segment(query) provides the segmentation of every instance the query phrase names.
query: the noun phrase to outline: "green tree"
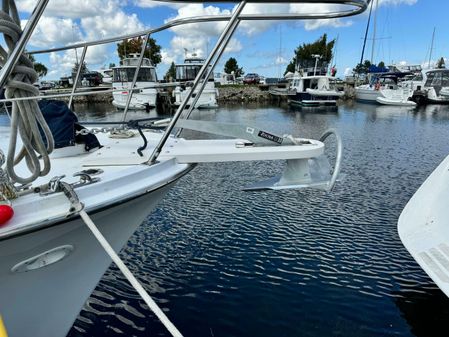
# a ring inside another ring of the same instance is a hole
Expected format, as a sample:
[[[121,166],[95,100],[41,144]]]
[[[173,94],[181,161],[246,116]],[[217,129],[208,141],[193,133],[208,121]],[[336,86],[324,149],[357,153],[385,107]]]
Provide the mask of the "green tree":
[[[442,57],[437,61],[436,68],[439,69],[444,69],[445,67],[445,62],[443,57]]]
[[[167,81],[174,80],[176,77],[176,67],[174,62],[172,62],[164,77]]]
[[[305,43],[299,46],[295,49],[294,56],[292,60],[287,66],[284,75],[288,72],[293,72],[298,68],[310,68],[314,67],[316,59],[315,56],[320,56],[320,60],[319,64],[322,66],[327,66],[332,59],[333,55],[332,51],[335,43],[335,39],[327,42],[327,34],[325,34],[319,38],[319,39],[312,43],[305,44]]]
[[[38,62],[35,62],[33,66],[34,66],[34,69],[37,73],[39,77],[40,78],[46,76],[48,71],[47,67],[43,64]]]
[[[224,72],[227,74],[231,74],[233,71],[234,73],[235,78],[240,77],[245,74],[244,73],[243,68],[238,66],[237,60],[231,56],[225,64],[224,68]]]
[[[385,64],[382,60],[380,63],[379,61],[378,68],[385,68]]]
[[[48,71],[47,67],[43,64],[39,62],[37,62],[32,54],[28,54],[26,50],[25,53],[28,57],[33,63],[34,70],[36,71],[39,77],[40,78],[46,76],[46,75]]]
[[[140,36],[136,38],[124,40],[123,42],[117,44],[117,50],[120,60],[122,60],[128,56],[129,54],[134,53],[141,54],[143,40]],[[156,42],[153,38],[149,38],[147,45],[145,49],[144,56],[145,57],[150,59],[153,65],[156,65],[160,63],[162,59],[162,57],[160,53],[161,49],[160,45],[156,44]]]
[[[83,62],[81,66],[80,76],[81,75],[85,73],[88,72],[88,68],[87,67],[86,62]],[[73,65],[72,72],[73,76],[76,76],[76,74],[80,65],[79,66],[79,62],[75,62],[74,67]]]
[[[79,75],[78,81],[78,85],[80,84],[83,78],[83,74],[88,72],[89,71],[85,62],[83,62],[81,66],[80,77]],[[75,63],[72,69],[72,78],[73,82],[75,82],[76,76],[78,69],[80,66],[79,62],[75,62]]]
[[[113,69],[111,68],[116,67],[116,64],[114,63],[109,63],[109,69]]]
[[[368,71],[371,65],[372,65],[370,61],[369,60],[365,60],[363,64],[361,63],[360,63],[353,69],[354,73],[359,74],[364,74],[368,73]]]

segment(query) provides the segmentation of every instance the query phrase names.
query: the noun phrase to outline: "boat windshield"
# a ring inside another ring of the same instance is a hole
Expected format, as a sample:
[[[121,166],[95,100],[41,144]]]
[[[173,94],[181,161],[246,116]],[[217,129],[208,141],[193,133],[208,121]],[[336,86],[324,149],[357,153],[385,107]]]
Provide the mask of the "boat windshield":
[[[449,86],[449,71],[436,71],[434,72],[428,72],[427,75],[427,79],[425,85],[427,87],[445,87]]]
[[[196,77],[200,70],[202,66],[202,64],[184,64],[180,65],[176,65],[176,80],[179,81],[193,81]],[[213,81],[213,73],[208,79]]]
[[[113,82],[132,82],[135,72],[135,68],[130,68],[122,67],[120,68],[115,68],[113,71]],[[139,82],[157,82],[157,77],[156,72],[154,68],[141,68],[138,75],[137,80]]]

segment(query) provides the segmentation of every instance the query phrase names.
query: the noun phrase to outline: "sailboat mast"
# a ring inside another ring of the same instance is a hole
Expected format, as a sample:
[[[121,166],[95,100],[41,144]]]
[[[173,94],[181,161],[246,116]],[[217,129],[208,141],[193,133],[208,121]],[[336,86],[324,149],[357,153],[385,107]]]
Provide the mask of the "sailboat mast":
[[[374,13],[374,17],[373,32],[372,42],[371,59],[371,64],[373,64],[374,58],[375,45],[377,29],[377,18],[378,4],[378,0],[374,0],[376,1],[376,5]]]
[[[433,31],[431,45],[429,55],[429,63],[428,61],[429,70],[431,67],[430,65],[431,63],[432,54],[434,45],[435,32],[436,28],[435,26]]]
[[[374,0],[372,0],[370,8],[369,15],[365,32],[364,41],[361,55],[360,64],[364,63],[363,62],[364,54],[365,53],[366,43],[368,35],[371,18],[371,15],[373,7]]]

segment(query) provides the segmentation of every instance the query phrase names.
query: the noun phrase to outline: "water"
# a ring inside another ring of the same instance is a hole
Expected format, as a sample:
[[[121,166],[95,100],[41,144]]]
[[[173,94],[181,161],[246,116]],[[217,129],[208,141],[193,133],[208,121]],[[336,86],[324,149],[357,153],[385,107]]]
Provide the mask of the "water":
[[[340,107],[338,111],[296,111],[281,107],[240,106],[222,108],[216,111],[201,111],[194,117],[225,122],[246,123],[264,127],[276,132],[318,138],[329,127],[339,130],[345,145],[342,171],[346,176],[330,195],[319,191],[294,191],[247,193],[240,191],[243,186],[281,173],[282,163],[234,163],[201,165],[181,180],[133,236],[121,254],[126,263],[175,324],[186,337],[219,336],[234,337],[365,336],[439,336],[449,328],[449,301],[418,266],[402,245],[397,233],[397,220],[405,204],[425,179],[449,152],[449,107],[431,106],[414,111],[355,104]],[[111,266],[87,302],[68,336],[169,336],[165,330],[115,267]],[[93,120],[117,118],[106,106],[101,114],[81,113],[82,118]]]

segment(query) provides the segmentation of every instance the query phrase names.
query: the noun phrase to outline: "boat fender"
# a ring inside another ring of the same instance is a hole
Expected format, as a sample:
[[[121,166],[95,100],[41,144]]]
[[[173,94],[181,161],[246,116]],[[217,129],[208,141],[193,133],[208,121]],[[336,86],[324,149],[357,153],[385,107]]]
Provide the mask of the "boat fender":
[[[0,226],[1,226],[6,223],[13,217],[14,213],[13,209],[10,204],[0,204]]]

